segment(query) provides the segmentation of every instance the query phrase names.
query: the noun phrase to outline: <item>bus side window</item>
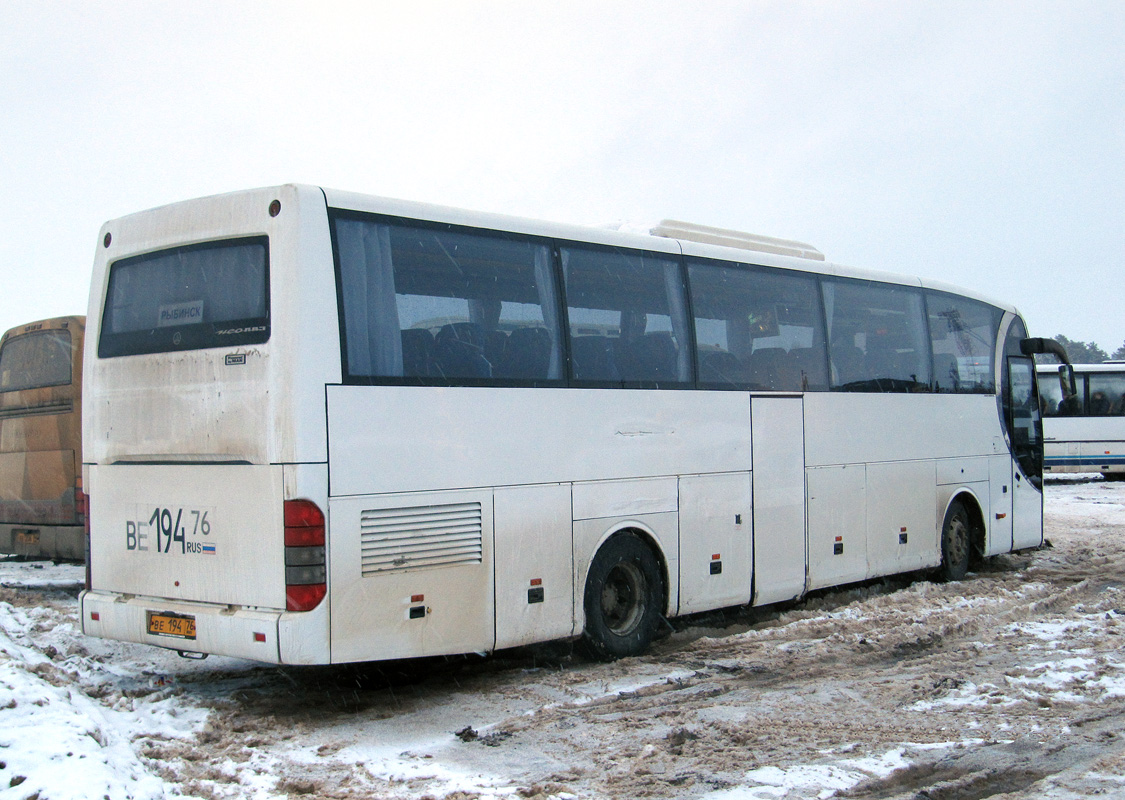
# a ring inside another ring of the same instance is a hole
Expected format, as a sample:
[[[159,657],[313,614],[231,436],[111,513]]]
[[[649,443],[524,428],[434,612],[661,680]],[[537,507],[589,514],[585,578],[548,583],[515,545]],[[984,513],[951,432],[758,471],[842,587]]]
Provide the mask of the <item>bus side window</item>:
[[[931,391],[931,368],[930,343],[925,330],[922,292],[909,287],[854,280],[822,280],[831,346],[830,355],[834,370],[833,389],[848,391],[881,392],[904,392]],[[862,352],[862,367],[856,364],[857,350]]]
[[[688,264],[701,385],[708,387],[795,391],[827,389],[827,354],[816,282],[812,277],[742,264],[690,260]]]
[[[988,393],[994,391],[993,352],[1001,318],[999,310],[984,303],[935,291],[927,291],[926,303],[934,364],[933,384],[936,392],[963,393]]]
[[[1121,416],[1125,410],[1125,373],[1103,372],[1090,372],[1085,377],[1089,384],[1090,408],[1089,412],[1090,416]]]
[[[561,340],[550,249],[547,244],[523,237],[423,224],[390,224],[376,217],[348,214],[334,218],[339,265],[347,371],[350,378],[399,378],[451,384],[497,380],[548,381],[562,379]]]
[[[653,386],[685,383],[691,380],[691,361],[684,345],[688,341],[686,305],[678,260],[667,255],[611,248],[567,246],[560,248],[570,327],[572,377],[576,380]]]

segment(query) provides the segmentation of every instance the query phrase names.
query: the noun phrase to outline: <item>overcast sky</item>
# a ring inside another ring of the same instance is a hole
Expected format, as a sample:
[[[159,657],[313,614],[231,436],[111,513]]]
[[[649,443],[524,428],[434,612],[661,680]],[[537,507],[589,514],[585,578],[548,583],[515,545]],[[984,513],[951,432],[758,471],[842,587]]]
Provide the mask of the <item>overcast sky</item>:
[[[179,199],[293,181],[564,222],[654,222],[667,217],[807,241],[836,262],[945,280],[1019,306],[1033,334],[1095,341],[1110,353],[1125,342],[1125,7],[1119,0],[874,2],[371,2],[29,2],[0,3],[0,216],[0,329],[49,316],[84,312],[98,228],[109,219]]]

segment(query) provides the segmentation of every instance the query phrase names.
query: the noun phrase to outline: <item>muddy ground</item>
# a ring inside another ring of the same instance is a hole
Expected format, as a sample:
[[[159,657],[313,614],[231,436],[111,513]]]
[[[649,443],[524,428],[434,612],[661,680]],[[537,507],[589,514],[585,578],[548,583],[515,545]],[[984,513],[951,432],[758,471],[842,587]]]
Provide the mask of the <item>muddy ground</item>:
[[[211,711],[188,735],[135,732],[129,742],[141,767],[159,780],[166,797],[469,798],[908,798],[916,800],[1125,796],[1125,484],[1098,480],[1051,481],[1047,496],[1047,548],[991,559],[959,583],[939,584],[916,575],[817,594],[791,607],[708,615],[681,622],[644,657],[605,664],[587,661],[566,644],[474,658],[336,668],[278,669],[225,659],[188,663],[149,648],[102,643],[73,632],[76,588],[0,588],[0,600],[18,608],[36,608],[23,643],[49,656],[36,674],[86,701],[139,713],[150,703],[171,703],[182,712]],[[3,782],[0,798],[22,796]]]

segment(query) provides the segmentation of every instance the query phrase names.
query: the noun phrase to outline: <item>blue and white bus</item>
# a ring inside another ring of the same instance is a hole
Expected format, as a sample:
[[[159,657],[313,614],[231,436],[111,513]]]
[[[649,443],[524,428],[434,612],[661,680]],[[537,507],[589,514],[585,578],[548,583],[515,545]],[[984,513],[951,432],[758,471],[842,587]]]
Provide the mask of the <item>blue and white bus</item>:
[[[1055,366],[1039,365],[1044,432],[1044,469],[1048,474],[1073,473],[1101,473],[1109,480],[1125,480],[1125,362],[1108,362],[1101,364],[1073,364],[1076,392],[1063,391],[1064,384],[1058,380]]]

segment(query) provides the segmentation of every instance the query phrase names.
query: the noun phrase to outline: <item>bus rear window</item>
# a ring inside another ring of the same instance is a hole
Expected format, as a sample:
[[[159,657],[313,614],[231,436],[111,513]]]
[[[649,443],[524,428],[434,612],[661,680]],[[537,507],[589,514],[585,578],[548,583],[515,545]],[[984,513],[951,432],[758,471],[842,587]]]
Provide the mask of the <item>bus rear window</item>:
[[[0,350],[0,392],[16,391],[69,384],[72,378],[72,356],[71,333],[66,330],[47,330],[9,338]]]
[[[268,289],[268,238],[263,236],[181,247],[119,260],[111,265],[98,349],[99,358],[253,344],[267,342],[270,332]]]

